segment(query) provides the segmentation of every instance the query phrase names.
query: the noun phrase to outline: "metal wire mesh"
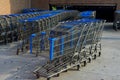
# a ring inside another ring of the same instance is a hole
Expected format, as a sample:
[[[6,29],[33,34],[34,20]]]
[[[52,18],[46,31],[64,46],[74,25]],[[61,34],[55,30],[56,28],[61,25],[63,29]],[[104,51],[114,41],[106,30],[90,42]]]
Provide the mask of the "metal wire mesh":
[[[20,39],[20,32],[21,34],[20,30],[20,26],[22,26],[19,21],[20,20],[30,18],[44,14],[49,13],[49,11],[45,11],[41,12],[37,12],[31,13],[18,14],[4,15],[0,16],[0,41],[1,43],[5,43],[5,44],[9,42],[17,41],[18,39],[19,37]]]
[[[66,70],[70,68],[79,64],[85,58],[87,58],[90,54],[91,53],[89,52],[87,52],[87,46],[94,46],[94,44],[98,44],[99,41],[100,43],[101,37],[101,36],[103,29],[104,26],[102,25],[106,22],[103,20],[86,19],[82,19],[82,20],[73,21],[63,22],[57,25],[55,28],[51,29],[52,33],[51,31],[48,41],[49,39],[49,45],[47,50],[49,50],[48,56],[49,54],[49,59],[48,63],[47,63],[40,68],[38,68],[35,72],[35,73],[40,75],[41,76],[46,77],[48,78],[60,73],[61,72]],[[84,51],[82,50],[86,50],[86,52]]]
[[[24,43],[26,42],[28,42],[29,43],[27,40],[28,40],[31,35],[31,34],[35,33],[39,33],[43,31],[46,31],[46,34],[49,34],[49,29],[50,29],[56,25],[57,25],[59,21],[67,20],[72,18],[76,16],[77,13],[78,15],[78,11],[70,10],[72,11],[57,10],[59,11],[52,11],[48,14],[46,14],[32,18],[26,19],[28,20],[23,20],[21,21],[23,25],[23,28],[22,26],[20,30],[21,35],[21,39],[24,41],[25,41],[25,42],[24,42],[23,41],[24,45],[23,46],[27,45],[27,43]]]

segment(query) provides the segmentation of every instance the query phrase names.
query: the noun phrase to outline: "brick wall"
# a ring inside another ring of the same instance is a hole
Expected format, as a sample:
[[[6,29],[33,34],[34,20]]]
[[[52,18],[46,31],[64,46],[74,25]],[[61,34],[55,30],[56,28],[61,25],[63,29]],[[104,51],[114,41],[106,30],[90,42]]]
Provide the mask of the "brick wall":
[[[19,11],[22,10],[24,8],[30,8],[31,6],[31,0],[0,0],[0,15],[8,14],[21,12]]]

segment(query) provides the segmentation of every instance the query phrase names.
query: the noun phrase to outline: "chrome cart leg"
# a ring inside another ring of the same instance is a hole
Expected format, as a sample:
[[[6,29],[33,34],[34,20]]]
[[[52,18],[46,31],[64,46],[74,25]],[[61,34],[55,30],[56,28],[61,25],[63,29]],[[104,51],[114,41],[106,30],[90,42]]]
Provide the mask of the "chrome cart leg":
[[[83,65],[84,67],[88,64],[87,63],[86,61],[83,61]]]
[[[88,58],[88,63],[91,63],[92,59],[90,58]]]
[[[55,76],[59,77],[61,75],[59,73]]]
[[[94,54],[93,57],[94,61],[97,57],[96,54]]]
[[[50,78],[47,78],[47,80],[50,80]]]

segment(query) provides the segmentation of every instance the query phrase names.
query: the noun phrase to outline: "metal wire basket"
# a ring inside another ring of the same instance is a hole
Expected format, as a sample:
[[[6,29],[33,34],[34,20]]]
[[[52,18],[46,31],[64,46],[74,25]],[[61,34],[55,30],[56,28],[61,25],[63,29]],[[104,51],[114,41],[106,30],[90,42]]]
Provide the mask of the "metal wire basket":
[[[39,54],[43,54],[47,55],[48,58],[46,63],[41,67],[39,67],[33,72],[35,73],[37,77],[45,77],[49,80],[52,77],[59,74],[60,73],[69,69],[73,67],[77,66],[77,69],[79,69],[81,64],[84,63],[85,66],[88,60],[90,62],[92,58],[95,59],[96,59],[96,57],[101,55],[101,46],[98,45],[102,44],[100,42],[103,29],[104,26],[102,25],[106,22],[104,20],[86,19],[81,19],[83,20],[70,21],[64,22],[59,24],[54,28],[50,30],[52,31],[49,36],[42,38],[35,39],[36,41],[41,42],[41,40],[43,41],[42,44],[48,41],[49,45],[45,46],[47,45],[38,44],[37,47],[39,51]],[[43,51],[42,53],[40,45],[44,46]],[[37,53],[38,55],[38,51],[36,51]],[[46,39],[47,38],[49,39]],[[45,39],[45,42],[44,41]]]

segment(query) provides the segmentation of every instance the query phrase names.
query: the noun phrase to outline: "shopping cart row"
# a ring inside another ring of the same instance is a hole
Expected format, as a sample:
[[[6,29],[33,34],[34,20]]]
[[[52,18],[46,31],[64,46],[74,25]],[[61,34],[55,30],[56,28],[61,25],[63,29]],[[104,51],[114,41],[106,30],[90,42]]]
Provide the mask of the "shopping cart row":
[[[84,66],[88,63],[86,62],[91,62],[92,59],[96,59],[96,57],[101,55],[101,42],[100,44],[103,29],[105,21],[104,20],[86,19],[81,19],[83,20],[78,20],[62,22],[60,23],[56,26],[51,29],[49,35],[44,32],[34,34],[30,35],[34,38],[30,39],[30,46],[31,52],[37,54],[35,55],[40,55],[45,56],[46,61],[42,66],[40,65],[34,72],[38,78],[40,77],[44,77],[48,80],[52,77],[58,75],[62,72],[74,67],[77,67],[78,71],[80,69],[81,65],[85,65]]]
[[[48,11],[44,11],[40,12],[28,13],[21,14],[17,14],[5,15],[1,15],[0,18],[0,42],[5,44],[13,41],[17,41],[19,36],[18,37],[19,32],[19,28],[21,25],[19,20],[21,20],[34,17],[39,16],[43,14],[46,14],[50,12]]]
[[[17,55],[19,51],[19,50],[24,47],[25,50],[27,46],[28,47],[29,47],[29,43],[30,43],[29,39],[31,36],[31,34],[35,33],[39,33],[43,31],[46,31],[46,34],[49,34],[49,29],[50,29],[58,24],[58,22],[67,20],[74,19],[74,16],[75,18],[78,14],[78,11],[73,10],[67,11],[69,10],[58,10],[54,11],[51,11],[50,13],[39,16],[33,18],[25,19],[27,20],[22,20],[21,22],[23,25],[20,30],[22,31],[20,31],[21,35],[21,38],[23,42],[19,44],[21,45],[19,47],[18,45]]]
[[[5,15],[1,15],[0,18],[0,43],[4,43],[5,44],[11,42],[16,41],[21,38],[20,35],[21,37],[21,32],[20,31],[22,30],[20,30],[23,25],[21,22],[21,20],[23,20],[34,17],[39,16],[45,14],[52,13],[53,11],[43,11],[39,12],[34,12],[21,14],[17,14]],[[59,11],[55,11],[56,12],[61,12]]]
[[[44,18],[49,16],[51,15],[52,17],[51,13],[52,14],[56,15],[54,14],[57,13],[64,12],[64,13],[60,15],[61,20],[65,20],[64,18],[66,18],[66,20],[70,18],[77,16],[78,12],[79,11],[65,11],[70,14],[63,14],[65,13],[64,10],[59,10],[55,11],[47,11],[35,12],[20,14],[16,14],[6,15],[0,16],[0,43],[4,43],[4,44],[15,41],[19,41],[17,40],[21,38],[21,34],[25,34],[23,33],[21,33],[21,28],[22,26],[26,26],[26,22],[27,23],[27,26],[33,26],[37,25],[42,26],[41,32],[43,30],[45,30],[43,26],[49,26],[47,27],[54,26],[50,24],[52,24],[56,25],[58,21],[53,19],[56,19],[54,18],[50,18],[53,20],[49,20],[49,18],[46,19]],[[25,20],[22,22],[25,22],[24,24],[19,21],[21,20]],[[43,14],[47,14],[46,15],[40,16],[41,15]],[[89,12],[85,12],[83,13],[87,13]],[[37,17],[35,16],[39,16],[40,17]],[[42,21],[39,21],[39,19],[41,20]],[[54,23],[49,22],[51,21]],[[42,20],[40,18],[43,18]],[[37,19],[38,19],[38,21],[36,21]],[[23,32],[27,33],[24,31],[23,31]],[[34,17],[33,19],[31,18]],[[70,13],[71,12],[73,13]]]

